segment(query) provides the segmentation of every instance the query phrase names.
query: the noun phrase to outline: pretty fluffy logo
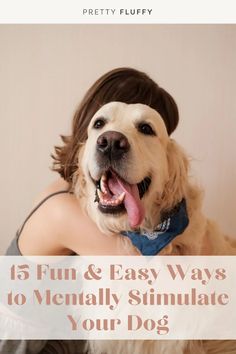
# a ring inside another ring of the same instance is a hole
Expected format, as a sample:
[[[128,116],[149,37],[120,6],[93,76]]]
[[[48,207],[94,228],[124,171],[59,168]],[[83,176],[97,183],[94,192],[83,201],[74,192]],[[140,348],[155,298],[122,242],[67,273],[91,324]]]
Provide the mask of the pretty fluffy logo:
[[[82,12],[83,16],[112,16],[116,15],[123,16],[150,16],[152,13],[153,9],[144,9],[146,8],[140,9],[141,8],[133,9],[116,9],[108,8],[104,9],[94,8],[84,8]]]

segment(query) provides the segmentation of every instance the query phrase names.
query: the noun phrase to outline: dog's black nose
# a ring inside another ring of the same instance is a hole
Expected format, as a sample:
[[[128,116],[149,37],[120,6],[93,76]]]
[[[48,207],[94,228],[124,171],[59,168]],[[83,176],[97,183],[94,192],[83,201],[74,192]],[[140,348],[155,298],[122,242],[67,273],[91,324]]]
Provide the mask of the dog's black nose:
[[[108,155],[112,158],[120,158],[124,155],[123,154],[128,152],[130,148],[130,145],[126,137],[121,133],[114,131],[107,131],[99,136],[97,140],[97,151],[103,154],[104,155]]]

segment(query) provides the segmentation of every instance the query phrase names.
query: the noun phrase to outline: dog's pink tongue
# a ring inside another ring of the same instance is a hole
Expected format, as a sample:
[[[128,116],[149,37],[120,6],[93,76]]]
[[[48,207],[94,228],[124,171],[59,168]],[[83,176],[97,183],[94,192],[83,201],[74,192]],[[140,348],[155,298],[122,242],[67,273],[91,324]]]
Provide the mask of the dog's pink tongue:
[[[118,195],[124,192],[125,192],[124,205],[126,209],[128,216],[129,222],[131,227],[136,227],[141,224],[142,221],[144,217],[144,209],[140,200],[138,188],[136,184],[131,185],[124,181],[120,179],[113,173],[112,172],[112,177],[108,179],[108,184],[109,188],[113,194]]]

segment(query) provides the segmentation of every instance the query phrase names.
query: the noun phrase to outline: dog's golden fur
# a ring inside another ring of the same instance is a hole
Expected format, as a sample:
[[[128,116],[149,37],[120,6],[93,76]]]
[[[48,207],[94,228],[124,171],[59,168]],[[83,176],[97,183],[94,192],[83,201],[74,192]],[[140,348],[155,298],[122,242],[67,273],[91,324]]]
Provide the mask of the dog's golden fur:
[[[97,117],[105,116],[109,121],[102,131],[111,130],[119,131],[126,135],[131,145],[131,158],[126,161],[127,165],[124,173],[121,171],[122,177],[132,183],[137,183],[144,178],[147,173],[151,173],[152,181],[149,190],[143,199],[144,206],[146,214],[143,223],[140,225],[141,229],[152,229],[159,223],[161,213],[172,208],[185,197],[189,219],[189,225],[182,234],[177,237],[166,247],[162,250],[161,255],[236,255],[236,241],[229,238],[221,232],[216,223],[206,218],[202,211],[202,192],[200,188],[191,182],[188,176],[189,163],[185,153],[175,141],[169,138],[160,115],[152,109],[144,105],[135,104],[129,105],[122,103],[116,102],[105,105],[96,113],[91,122],[88,131],[88,140],[79,150],[80,171],[74,175],[74,188],[79,199],[84,208],[102,231],[114,234],[130,227],[128,222],[127,215],[115,216],[104,215],[98,211],[94,199],[95,188],[91,178],[98,179],[100,175],[100,170],[96,163],[94,146],[97,138],[101,131],[93,130],[93,123]],[[92,341],[89,345],[91,353],[100,354],[104,353],[129,354],[149,354],[153,353],[160,354],[231,354],[236,353],[236,341]],[[141,118],[151,124],[157,133],[157,137],[146,137],[139,134],[135,129],[135,122]]]

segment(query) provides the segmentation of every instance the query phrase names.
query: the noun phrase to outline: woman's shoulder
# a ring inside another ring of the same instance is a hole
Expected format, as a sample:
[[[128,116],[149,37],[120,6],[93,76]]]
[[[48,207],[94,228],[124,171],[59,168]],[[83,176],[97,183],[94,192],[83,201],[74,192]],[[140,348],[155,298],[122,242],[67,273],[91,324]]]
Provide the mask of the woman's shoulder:
[[[61,178],[56,180],[51,183],[45,188],[37,195],[35,200],[34,203],[35,206],[39,203],[44,199],[56,193],[63,192],[68,193],[69,191],[69,184],[63,179]]]
[[[61,179],[59,179],[48,186],[36,197],[31,214],[24,226],[19,239],[19,248],[23,254],[53,254],[72,253],[64,246],[64,237],[66,230],[73,232],[72,224],[75,228],[76,226],[74,220],[79,220],[79,215],[81,211],[78,202],[73,194],[69,193],[69,187],[68,183]]]

